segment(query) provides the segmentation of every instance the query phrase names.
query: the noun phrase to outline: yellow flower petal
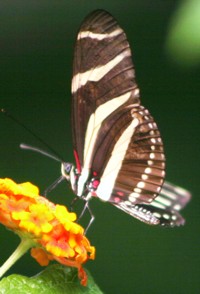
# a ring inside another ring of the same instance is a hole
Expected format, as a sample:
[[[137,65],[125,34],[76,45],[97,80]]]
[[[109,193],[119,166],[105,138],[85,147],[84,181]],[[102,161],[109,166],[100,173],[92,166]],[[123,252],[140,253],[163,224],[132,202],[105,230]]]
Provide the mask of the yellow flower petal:
[[[84,229],[78,224],[74,222],[76,219],[76,214],[69,212],[65,206],[57,205],[54,204],[38,194],[40,190],[29,182],[18,184],[9,179],[0,179],[0,222],[17,233],[22,239],[29,238],[34,246],[31,251],[31,255],[42,265],[47,265],[50,260],[55,260],[64,265],[77,267],[82,284],[85,285],[87,281],[87,277],[81,265],[89,259],[94,259],[95,253],[95,248],[91,246],[89,241],[84,234]]]

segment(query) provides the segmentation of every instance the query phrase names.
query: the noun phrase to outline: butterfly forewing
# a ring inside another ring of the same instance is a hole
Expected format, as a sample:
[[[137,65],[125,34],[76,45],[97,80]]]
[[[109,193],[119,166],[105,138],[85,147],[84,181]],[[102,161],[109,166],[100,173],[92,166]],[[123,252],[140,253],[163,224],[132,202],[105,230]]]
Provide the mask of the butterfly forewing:
[[[74,148],[77,153],[80,164],[82,167],[87,165],[91,166],[91,162],[94,151],[94,144],[102,122],[114,111],[124,103],[130,100],[130,103],[139,103],[137,86],[134,77],[134,73],[130,49],[125,34],[112,16],[104,11],[96,11],[87,17],[80,28],[76,41],[73,70],[72,89],[73,100],[72,103],[72,114],[73,136]]]

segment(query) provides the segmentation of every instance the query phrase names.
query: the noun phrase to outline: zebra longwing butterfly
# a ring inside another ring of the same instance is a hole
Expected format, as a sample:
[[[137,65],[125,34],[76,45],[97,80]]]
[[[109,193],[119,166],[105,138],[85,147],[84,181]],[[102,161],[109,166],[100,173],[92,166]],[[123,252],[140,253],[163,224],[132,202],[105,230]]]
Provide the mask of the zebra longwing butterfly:
[[[90,197],[97,197],[110,203],[136,218],[148,224],[156,225],[158,224],[172,226],[183,224],[184,220],[178,211],[183,208],[190,198],[189,192],[181,188],[165,182],[163,186],[165,171],[165,158],[160,133],[153,118],[147,109],[141,105],[139,91],[135,78],[134,68],[131,57],[131,51],[125,34],[114,18],[104,10],[97,10],[90,14],[81,25],[76,41],[73,68],[72,91],[72,112],[73,142],[76,167],[70,164],[63,165],[63,174],[71,184],[73,190],[77,196],[84,199],[88,205]]]

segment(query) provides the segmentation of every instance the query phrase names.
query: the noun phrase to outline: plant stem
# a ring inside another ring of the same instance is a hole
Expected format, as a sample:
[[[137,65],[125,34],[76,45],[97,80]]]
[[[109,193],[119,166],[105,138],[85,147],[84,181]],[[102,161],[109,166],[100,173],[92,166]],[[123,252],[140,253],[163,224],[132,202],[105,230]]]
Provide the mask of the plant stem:
[[[25,238],[27,239],[21,239],[21,241],[19,245],[16,249],[12,254],[0,268],[0,277],[2,277],[6,272],[6,271],[10,269],[12,265],[26,253],[33,245],[33,244],[32,240]]]

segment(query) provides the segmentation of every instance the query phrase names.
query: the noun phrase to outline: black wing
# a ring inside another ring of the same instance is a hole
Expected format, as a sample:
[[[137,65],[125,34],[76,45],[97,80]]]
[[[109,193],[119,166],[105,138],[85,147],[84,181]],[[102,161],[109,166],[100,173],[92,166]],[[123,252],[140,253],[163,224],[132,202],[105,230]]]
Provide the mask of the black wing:
[[[125,96],[121,103],[129,99],[131,103],[139,103],[138,91],[134,76],[134,72],[129,45],[125,34],[111,15],[105,11],[97,10],[89,15],[83,22],[80,28],[77,38],[75,48],[73,69],[72,90],[72,115],[73,137],[74,148],[78,154],[78,158],[82,167],[84,164],[84,153],[86,134],[89,140],[95,125],[91,125],[91,133],[87,134],[88,122],[99,106],[103,105],[116,97]],[[116,105],[109,106],[110,109],[100,121],[104,120],[118,105],[116,100]],[[131,91],[132,95],[127,94]]]
[[[97,10],[87,17],[83,23],[78,34],[75,51],[72,86],[72,93],[73,97],[72,108],[73,142],[78,171],[84,174],[92,174],[101,180],[95,194],[100,198],[115,203],[128,201],[131,205],[139,203],[150,203],[160,191],[164,176],[165,160],[163,152],[163,146],[157,126],[146,108],[140,105],[139,92],[135,79],[135,74],[131,58],[131,51],[125,33],[110,14],[101,10]]]

